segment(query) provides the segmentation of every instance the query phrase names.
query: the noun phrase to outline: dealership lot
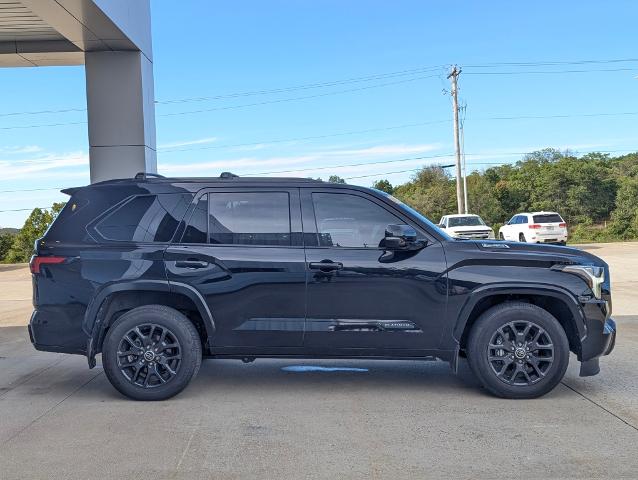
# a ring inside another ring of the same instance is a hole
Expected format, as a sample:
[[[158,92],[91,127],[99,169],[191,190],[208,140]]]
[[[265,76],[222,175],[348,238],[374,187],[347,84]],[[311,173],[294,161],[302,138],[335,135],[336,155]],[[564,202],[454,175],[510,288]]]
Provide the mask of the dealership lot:
[[[634,297],[638,284],[633,273],[638,271],[638,243],[590,245],[582,247],[605,259],[611,266],[614,317],[618,320],[619,337],[614,353],[601,361],[602,374],[589,378],[578,378],[578,364],[574,358],[563,384],[541,400],[511,401],[493,398],[480,389],[464,366],[461,376],[453,376],[448,365],[440,362],[310,361],[258,360],[250,365],[228,360],[205,361],[197,378],[185,392],[170,401],[149,404],[126,400],[111,387],[100,368],[88,370],[85,358],[33,351],[25,327],[31,308],[31,279],[26,266],[0,265],[0,478],[128,478],[141,476],[159,479],[314,478],[635,478],[638,470],[638,373],[635,356],[638,351],[638,307]],[[298,365],[336,368],[324,371],[284,368]]]

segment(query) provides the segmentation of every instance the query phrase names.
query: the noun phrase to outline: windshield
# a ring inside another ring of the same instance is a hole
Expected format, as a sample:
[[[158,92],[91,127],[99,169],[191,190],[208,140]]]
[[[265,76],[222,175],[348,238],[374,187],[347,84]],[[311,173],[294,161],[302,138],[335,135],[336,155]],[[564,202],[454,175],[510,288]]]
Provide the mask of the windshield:
[[[428,227],[436,231],[440,235],[445,238],[449,240],[453,240],[453,238],[426,217],[414,209],[399,200],[393,196],[383,191],[376,189],[371,189],[373,190],[389,199],[408,214],[418,218],[421,222],[425,223]]]
[[[451,227],[476,226],[485,226],[485,224],[481,218],[477,216],[466,216],[462,217],[449,217],[448,222],[448,226]]]
[[[562,223],[563,219],[559,215],[554,213],[549,213],[551,214],[546,214],[534,215],[533,218],[534,223]]]

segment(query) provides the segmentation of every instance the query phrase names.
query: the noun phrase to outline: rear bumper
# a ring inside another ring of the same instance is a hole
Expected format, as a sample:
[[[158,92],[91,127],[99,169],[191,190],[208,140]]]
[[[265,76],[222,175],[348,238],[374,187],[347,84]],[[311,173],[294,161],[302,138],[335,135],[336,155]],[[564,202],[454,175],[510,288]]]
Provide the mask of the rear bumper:
[[[60,353],[79,354],[84,355],[86,352],[86,336],[80,328],[71,327],[68,322],[64,322],[60,316],[53,313],[36,309],[32,314],[28,327],[29,336],[32,344],[36,350]]]

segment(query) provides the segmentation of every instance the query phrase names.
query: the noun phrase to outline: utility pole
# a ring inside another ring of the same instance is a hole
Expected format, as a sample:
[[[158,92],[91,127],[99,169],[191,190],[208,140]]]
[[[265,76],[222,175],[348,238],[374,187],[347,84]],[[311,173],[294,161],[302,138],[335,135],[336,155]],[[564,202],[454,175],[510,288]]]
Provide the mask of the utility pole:
[[[465,129],[464,121],[462,121],[460,130],[461,136],[462,165],[463,173],[463,182],[464,204],[464,213],[467,214],[469,213],[468,198],[467,177],[466,164],[465,148],[464,139],[464,127]],[[465,118],[466,110],[466,105],[463,105],[463,118]]]
[[[464,213],[464,200],[461,175],[461,155],[460,144],[459,125],[458,90],[457,80],[462,70],[455,65],[447,78],[451,80],[452,87],[451,92],[453,103],[454,134],[454,138],[456,157],[456,182],[457,204],[457,209],[459,214]]]

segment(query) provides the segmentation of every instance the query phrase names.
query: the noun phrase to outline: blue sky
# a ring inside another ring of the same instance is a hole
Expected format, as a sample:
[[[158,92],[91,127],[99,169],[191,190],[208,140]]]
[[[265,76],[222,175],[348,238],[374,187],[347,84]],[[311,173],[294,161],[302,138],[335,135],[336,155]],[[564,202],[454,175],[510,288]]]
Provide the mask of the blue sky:
[[[283,92],[157,104],[158,172],[171,175],[217,175],[226,169],[243,175],[282,171],[281,175],[324,177],[334,173],[365,186],[382,177],[396,184],[408,180],[412,170],[431,163],[452,163],[442,155],[453,153],[452,112],[446,75],[449,64],[461,65],[460,98],[466,103],[465,146],[469,169],[483,169],[494,163],[515,161],[525,152],[545,147],[570,148],[580,153],[595,151],[629,152],[638,150],[637,115],[580,116],[638,112],[638,61],[525,66],[507,65],[480,67],[496,63],[565,62],[638,58],[638,42],[635,32],[638,3],[631,1],[499,2],[389,1],[182,1],[177,9],[172,2],[152,0],[155,88],[157,102],[297,87]],[[0,69],[0,210],[41,207],[66,198],[54,189],[88,183],[84,67],[48,67],[42,68]],[[0,226],[21,226],[29,212],[0,212]],[[14,112],[69,109],[81,111],[33,115],[5,115]],[[548,116],[573,115],[567,118],[498,119],[493,117]],[[520,72],[587,70],[581,73],[536,74]],[[392,162],[417,157],[435,157]]]

